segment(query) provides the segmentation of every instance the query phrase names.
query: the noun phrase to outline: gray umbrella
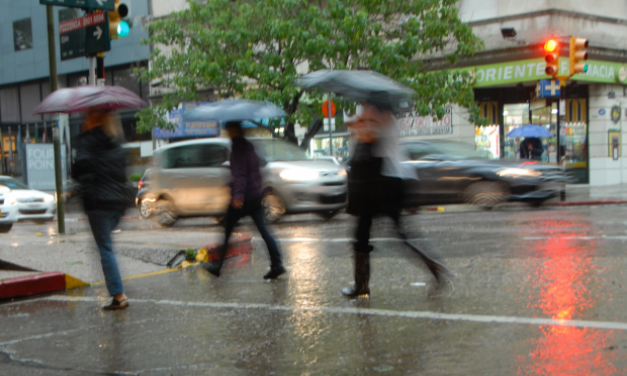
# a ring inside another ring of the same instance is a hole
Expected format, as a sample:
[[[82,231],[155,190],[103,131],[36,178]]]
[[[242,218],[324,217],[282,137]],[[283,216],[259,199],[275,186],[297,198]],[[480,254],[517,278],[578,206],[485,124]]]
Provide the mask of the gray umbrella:
[[[309,90],[318,88],[326,92],[332,92],[358,102],[368,102],[382,108],[397,111],[409,109],[412,97],[414,93],[412,89],[397,82],[386,76],[370,70],[319,70],[306,75],[297,79],[296,84]]]
[[[183,122],[227,121],[239,121],[279,117],[286,116],[285,112],[275,105],[259,101],[240,99],[228,99],[197,107],[188,111],[183,114]]]

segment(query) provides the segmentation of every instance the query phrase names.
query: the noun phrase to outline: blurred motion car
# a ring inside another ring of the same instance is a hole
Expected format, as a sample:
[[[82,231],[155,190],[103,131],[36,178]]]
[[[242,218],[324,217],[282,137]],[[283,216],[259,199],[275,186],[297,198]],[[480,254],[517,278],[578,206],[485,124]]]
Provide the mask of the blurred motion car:
[[[446,140],[431,140],[429,141],[406,141],[399,144],[404,163],[414,169],[418,175],[419,181],[408,180],[406,187],[406,207],[414,207],[430,204],[443,204],[466,203],[486,207],[490,207],[509,201],[525,202],[534,206],[539,206],[545,201],[560,194],[571,180],[560,167],[530,160],[491,160],[487,158],[472,145]]]
[[[144,219],[148,219],[152,217],[154,213],[155,207],[155,200],[151,198],[145,197],[145,196],[149,189],[150,185],[150,178],[152,173],[152,169],[148,168],[138,183],[138,191],[136,197],[136,204],[141,217]]]
[[[4,195],[5,207],[7,202],[8,204],[15,207],[17,221],[33,221],[37,223],[43,223],[53,220],[56,213],[56,201],[55,196],[38,190],[30,189],[23,183],[9,176],[0,176],[0,187],[8,188],[9,192]]]
[[[224,215],[231,199],[230,191],[231,175],[229,163],[231,146],[230,140],[223,138],[212,138],[173,143],[155,151],[154,165],[150,170],[149,176],[138,193],[137,202],[141,212],[142,204],[151,209],[145,211],[147,217],[154,217],[161,226],[172,226],[178,218],[187,217],[214,216],[218,221]],[[312,160],[303,149],[282,140],[263,138],[250,138],[260,159],[262,182],[262,199],[266,220],[273,222],[277,221],[286,214],[299,213],[315,213],[325,218],[331,218],[346,205],[347,178],[345,169],[329,162]]]

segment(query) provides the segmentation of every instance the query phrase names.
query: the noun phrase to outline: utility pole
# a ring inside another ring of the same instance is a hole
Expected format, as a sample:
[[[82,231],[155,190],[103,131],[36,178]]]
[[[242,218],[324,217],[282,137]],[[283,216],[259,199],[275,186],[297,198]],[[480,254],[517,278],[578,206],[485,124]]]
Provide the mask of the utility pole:
[[[54,152],[55,178],[57,205],[57,214],[58,234],[65,234],[64,209],[64,197],[61,164],[61,153],[59,131],[58,126],[53,128]],[[56,59],[56,51],[54,27],[54,21],[53,6],[46,4],[48,43],[49,60],[50,90],[51,93],[58,89]]]

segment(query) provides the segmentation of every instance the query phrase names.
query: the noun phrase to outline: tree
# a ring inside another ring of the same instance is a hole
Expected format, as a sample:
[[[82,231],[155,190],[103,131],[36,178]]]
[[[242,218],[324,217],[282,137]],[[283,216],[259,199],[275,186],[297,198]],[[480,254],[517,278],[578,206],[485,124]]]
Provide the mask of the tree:
[[[473,55],[484,43],[473,34],[470,27],[459,19],[456,0],[239,0],[208,0],[204,3],[188,0],[189,8],[148,25],[151,36],[147,42],[156,46],[151,57],[150,69],[140,69],[142,81],[159,80],[170,92],[164,93],[162,102],[140,112],[139,130],[148,131],[154,126],[168,128],[164,115],[182,101],[197,100],[199,89],[212,89],[220,97],[242,97],[270,101],[282,107],[289,115],[284,133],[287,140],[297,143],[294,128],[295,123],[310,125],[303,147],[322,125],[320,111],[323,95],[319,93],[305,93],[293,82],[298,76],[320,69],[345,69],[368,68],[389,76],[415,89],[416,110],[422,115],[430,115],[441,118],[445,113],[445,105],[452,103],[468,108],[471,122],[480,121],[468,74],[446,70],[424,72],[422,58],[441,58],[453,64],[461,57]]]

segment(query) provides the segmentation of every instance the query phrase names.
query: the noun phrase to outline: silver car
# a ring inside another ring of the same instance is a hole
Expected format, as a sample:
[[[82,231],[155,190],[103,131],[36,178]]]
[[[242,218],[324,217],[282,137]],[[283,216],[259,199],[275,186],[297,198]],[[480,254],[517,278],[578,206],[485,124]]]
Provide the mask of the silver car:
[[[137,204],[144,213],[151,213],[162,226],[172,226],[178,218],[188,217],[212,216],[220,219],[225,213],[231,198],[230,193],[231,174],[229,166],[229,161],[231,145],[230,140],[223,138],[212,138],[174,143],[156,150],[154,157],[154,165],[151,169],[150,184],[141,195],[137,196]],[[310,159],[304,149],[277,139],[249,139],[262,159],[266,162],[261,169],[263,184],[263,202],[266,219],[273,222],[278,221],[284,214],[314,212],[325,218],[331,218],[346,205],[347,181],[346,171],[341,167],[327,161],[317,161]]]

